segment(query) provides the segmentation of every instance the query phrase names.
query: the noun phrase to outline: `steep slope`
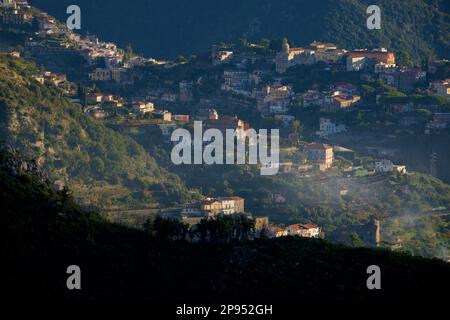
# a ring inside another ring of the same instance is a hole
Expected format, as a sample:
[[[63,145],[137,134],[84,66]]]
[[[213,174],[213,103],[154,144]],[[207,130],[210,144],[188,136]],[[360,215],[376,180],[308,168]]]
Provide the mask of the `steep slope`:
[[[22,60],[0,55],[0,138],[16,146],[26,154],[36,159],[40,165],[48,170],[52,178],[66,182],[74,191],[77,198],[83,199],[83,203],[113,207],[124,205],[131,206],[157,206],[162,203],[168,205],[183,201],[190,194],[181,181],[175,176],[160,168],[153,158],[148,154],[133,140],[120,135],[84,115],[80,108],[71,104],[63,97],[60,90],[52,86],[39,84],[32,76],[38,73],[34,66]]]
[[[371,249],[351,249],[319,240],[292,238],[212,245],[157,241],[147,234],[108,223],[96,213],[83,211],[66,192],[55,192],[45,174],[34,162],[20,159],[14,150],[0,148],[0,224],[0,257],[5,276],[1,288],[8,293],[7,300],[15,300],[26,304],[40,300],[55,302],[61,300],[68,302],[105,300],[145,301],[178,299],[182,304],[198,298],[202,303],[233,298],[240,303],[249,299],[271,303],[278,300],[289,301],[313,301],[323,304],[329,302],[391,302],[433,299],[434,303],[446,297],[440,293],[449,284],[450,266],[442,261],[416,258],[403,254]],[[82,273],[82,291],[70,291],[66,289],[66,268],[74,264],[80,266]],[[382,290],[368,290],[366,286],[366,267],[374,264],[380,266],[382,273]]]
[[[132,5],[124,6],[121,0],[81,0],[76,3],[82,8],[82,32],[91,31],[103,38],[118,42],[123,47],[130,44],[140,53],[165,58],[191,54],[209,49],[212,43],[221,41],[236,42],[241,38],[247,38],[253,41],[258,41],[262,38],[279,38],[287,36],[297,45],[305,45],[314,40],[333,41],[344,47],[353,48],[382,46],[407,53],[419,62],[426,55],[436,55],[449,58],[450,46],[450,12],[448,3],[443,0],[350,0],[321,0],[317,1],[303,0],[234,0],[223,2],[214,2],[206,0],[187,1],[181,0],[160,1],[156,0],[135,0]],[[67,16],[65,12],[68,5],[73,4],[68,0],[57,1],[39,0],[31,0],[31,3],[65,21]],[[373,4],[379,5],[382,10],[382,31],[369,31],[366,27],[366,8]]]

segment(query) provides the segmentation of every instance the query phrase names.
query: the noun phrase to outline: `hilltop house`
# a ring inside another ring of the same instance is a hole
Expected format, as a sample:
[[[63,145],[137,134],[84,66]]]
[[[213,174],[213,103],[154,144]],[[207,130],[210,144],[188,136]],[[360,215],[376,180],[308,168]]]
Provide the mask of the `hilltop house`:
[[[264,86],[262,90],[254,92],[257,100],[257,107],[258,111],[265,112],[269,111],[273,113],[283,113],[287,112],[289,106],[294,93],[291,87],[278,84]]]
[[[275,238],[287,236],[289,235],[289,233],[287,229],[282,228],[274,226],[271,226],[269,230],[269,237],[271,238]]]
[[[86,94],[86,99],[88,104],[96,104],[101,103],[103,99],[103,94],[101,93],[93,92]]]
[[[320,137],[327,137],[332,134],[347,132],[347,127],[343,124],[336,125],[336,123],[332,122],[330,118],[320,118],[320,129],[316,134]]]
[[[395,171],[401,173],[406,173],[406,166],[402,165],[394,165],[392,161],[391,160],[383,159],[382,160],[376,161],[375,164],[375,171],[378,172],[383,172],[383,173],[387,172],[391,172]]]
[[[288,234],[292,236],[297,236],[309,238],[318,238],[320,234],[320,229],[318,226],[311,224],[295,224],[287,227]]]
[[[308,160],[318,166],[321,171],[325,170],[331,167],[333,163],[334,159],[334,155],[332,147],[326,144],[316,143],[312,143],[304,146],[304,151],[306,155]]]
[[[144,114],[152,112],[155,110],[154,105],[154,104],[150,102],[140,101],[134,101],[132,107],[134,112],[141,113],[139,114]]]
[[[431,82],[430,87],[432,90],[434,92],[439,95],[443,96],[450,97],[450,78],[445,80],[440,80]]]
[[[390,52],[383,48],[379,49],[373,50],[372,51],[364,50],[356,50],[347,54],[347,71],[359,71],[367,67],[371,63],[376,64],[383,63],[389,67],[395,66],[395,57],[394,53]]]
[[[201,215],[207,217],[212,217],[216,216],[220,214],[227,215],[231,215],[245,212],[244,203],[244,199],[240,197],[234,196],[231,197],[208,198],[196,204],[190,204],[183,207],[181,211],[182,214],[193,215]]]

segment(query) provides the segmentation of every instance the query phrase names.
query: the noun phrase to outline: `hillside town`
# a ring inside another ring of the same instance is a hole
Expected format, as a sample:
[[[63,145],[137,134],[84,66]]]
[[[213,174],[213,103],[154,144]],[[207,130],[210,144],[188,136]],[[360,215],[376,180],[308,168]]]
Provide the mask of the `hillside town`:
[[[369,129],[382,136],[413,135],[434,135],[447,134],[450,127],[450,111],[447,106],[450,95],[450,79],[437,79],[437,70],[448,62],[443,60],[426,61],[421,67],[397,64],[395,53],[385,48],[363,49],[340,48],[335,44],[315,41],[303,47],[293,47],[287,39],[282,39],[275,48],[257,43],[211,45],[211,51],[188,59],[181,57],[172,61],[161,61],[136,55],[131,48],[121,49],[115,43],[102,41],[94,35],[79,35],[49,15],[30,6],[27,1],[3,0],[0,7],[1,28],[24,34],[24,45],[9,48],[7,55],[17,58],[23,57],[34,61],[43,71],[33,76],[37,83],[61,88],[67,99],[90,117],[127,135],[154,140],[170,149],[172,132],[178,128],[192,129],[194,121],[202,121],[204,129],[232,130],[243,140],[248,129],[261,127],[280,128],[282,149],[279,175],[287,177],[301,177],[315,182],[338,177],[345,179],[371,178],[376,182],[390,174],[409,175],[403,158],[395,156],[402,152],[382,146],[374,146],[365,141],[356,143],[353,133]],[[242,197],[217,195],[195,203],[187,204],[175,210],[175,217],[191,226],[199,224],[202,219],[213,219],[220,215],[246,214]],[[304,224],[297,223],[285,226],[269,224],[268,218],[261,218],[258,212],[253,212],[258,232],[265,228],[271,238],[292,235],[316,238],[324,231],[310,221]],[[272,201],[282,204],[287,198],[281,193]],[[341,197],[349,196],[349,190],[344,186],[338,192]],[[376,126],[367,124],[370,117],[381,119]],[[368,156],[362,161],[354,159],[359,152]],[[309,74],[315,74],[317,79],[308,79]],[[72,66],[73,61],[77,61],[77,67]]]

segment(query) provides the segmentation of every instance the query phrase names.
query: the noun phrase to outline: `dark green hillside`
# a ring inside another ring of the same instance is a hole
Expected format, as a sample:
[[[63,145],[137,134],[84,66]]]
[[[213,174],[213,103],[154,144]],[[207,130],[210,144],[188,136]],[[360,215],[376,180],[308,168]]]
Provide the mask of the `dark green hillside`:
[[[69,103],[55,87],[40,84],[32,77],[39,72],[33,65],[22,60],[0,55],[0,138],[20,148],[24,153],[37,159],[38,163],[46,168],[54,179],[65,181],[84,202],[96,205],[119,206],[125,204],[129,207],[136,205],[156,206],[162,202],[167,205],[185,201],[190,194],[182,182],[175,176],[160,168],[153,158],[142,149],[136,142],[113,131],[84,115],[80,108]]]
[[[323,241],[291,238],[211,245],[180,242],[161,242],[142,232],[128,229],[109,223],[96,214],[83,211],[66,192],[55,192],[41,170],[32,162],[23,161],[9,150],[0,150],[0,238],[0,258],[4,269],[2,287],[8,294],[8,299],[22,302],[45,300],[54,302],[58,300],[70,301],[74,300],[95,301],[99,299],[137,301],[153,299],[183,301],[199,299],[204,303],[211,300],[223,302],[227,298],[249,297],[253,299],[286,300],[326,302],[391,302],[400,300],[439,299],[440,292],[449,286],[450,266],[442,261],[416,258],[403,254],[371,249],[354,249],[333,245]],[[79,265],[82,271],[82,290],[77,292],[66,290],[66,267],[74,264]],[[368,265],[379,265],[382,271],[382,290],[376,292],[367,290],[366,283]]]
[[[83,20],[82,32],[91,31],[103,38],[116,41],[123,47],[130,44],[140,53],[163,58],[176,57],[180,54],[188,55],[207,50],[213,42],[237,42],[242,37],[256,42],[264,38],[274,39],[286,36],[298,45],[306,45],[314,40],[333,41],[342,46],[350,48],[358,48],[382,46],[407,53],[418,62],[426,56],[433,55],[449,58],[450,48],[450,9],[446,0],[321,0],[316,1],[304,0],[234,0],[223,2],[215,2],[207,0],[196,0],[192,1],[176,0],[163,1],[155,0],[137,0],[126,6],[119,0],[81,0],[76,3],[82,8]],[[68,0],[59,1],[31,0],[32,4],[54,15],[63,21],[67,20],[66,9],[72,2]],[[382,31],[369,31],[366,27],[366,7],[373,4],[379,5],[382,10]]]

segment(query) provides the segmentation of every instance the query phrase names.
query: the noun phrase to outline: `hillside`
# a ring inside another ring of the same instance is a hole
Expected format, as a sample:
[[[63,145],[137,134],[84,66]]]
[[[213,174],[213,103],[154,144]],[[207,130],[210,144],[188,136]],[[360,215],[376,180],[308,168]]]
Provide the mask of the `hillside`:
[[[101,205],[111,208],[125,206],[129,208],[135,206],[156,207],[161,204],[166,206],[185,201],[191,194],[179,178],[159,167],[153,158],[133,140],[111,130],[82,113],[81,107],[70,104],[62,95],[61,91],[51,85],[42,85],[32,78],[39,72],[33,65],[20,59],[0,56],[0,139],[8,142],[19,148],[23,153],[37,160],[38,164],[45,168],[53,179],[61,181],[72,189],[77,199],[81,199],[84,204]]]
[[[197,52],[209,50],[211,44],[219,42],[236,42],[241,38],[246,38],[252,41],[259,41],[263,38],[276,39],[286,36],[299,46],[308,44],[314,40],[334,42],[343,47],[352,48],[377,47],[386,47],[392,49],[398,53],[403,51],[419,62],[425,57],[434,55],[449,58],[450,46],[450,6],[445,0],[380,0],[375,2],[367,0],[345,0],[341,1],[325,0],[316,1],[302,0],[255,0],[239,1],[235,0],[219,3],[206,0],[187,1],[179,0],[160,1],[154,0],[133,0],[133,5],[123,6],[123,1],[81,0],[76,3],[81,7],[83,16],[82,32],[90,31],[107,40],[113,40],[123,47],[130,44],[137,52],[160,58],[173,58],[181,54],[188,56]],[[73,4],[68,0],[57,1],[39,0],[32,0],[31,3],[65,21],[67,16],[65,12],[68,5]],[[379,5],[382,10],[382,31],[369,31],[366,27],[366,7],[373,4]]]
[[[33,162],[22,160],[15,150],[1,148],[0,153],[0,213],[0,233],[3,240],[0,245],[0,259],[7,275],[1,287],[8,292],[8,300],[26,301],[30,298],[46,301],[77,301],[116,300],[131,301],[178,300],[184,303],[198,299],[202,302],[244,298],[292,301],[339,302],[386,302],[431,299],[445,299],[438,294],[449,284],[450,266],[442,261],[411,257],[406,254],[370,249],[352,249],[318,240],[294,238],[210,245],[158,241],[148,234],[111,224],[95,213],[83,211],[66,192],[55,192],[44,172]],[[82,270],[82,290],[77,292],[67,290],[65,286],[67,265],[78,264]],[[367,267],[374,264],[380,266],[382,273],[382,291],[373,292],[366,289]]]

